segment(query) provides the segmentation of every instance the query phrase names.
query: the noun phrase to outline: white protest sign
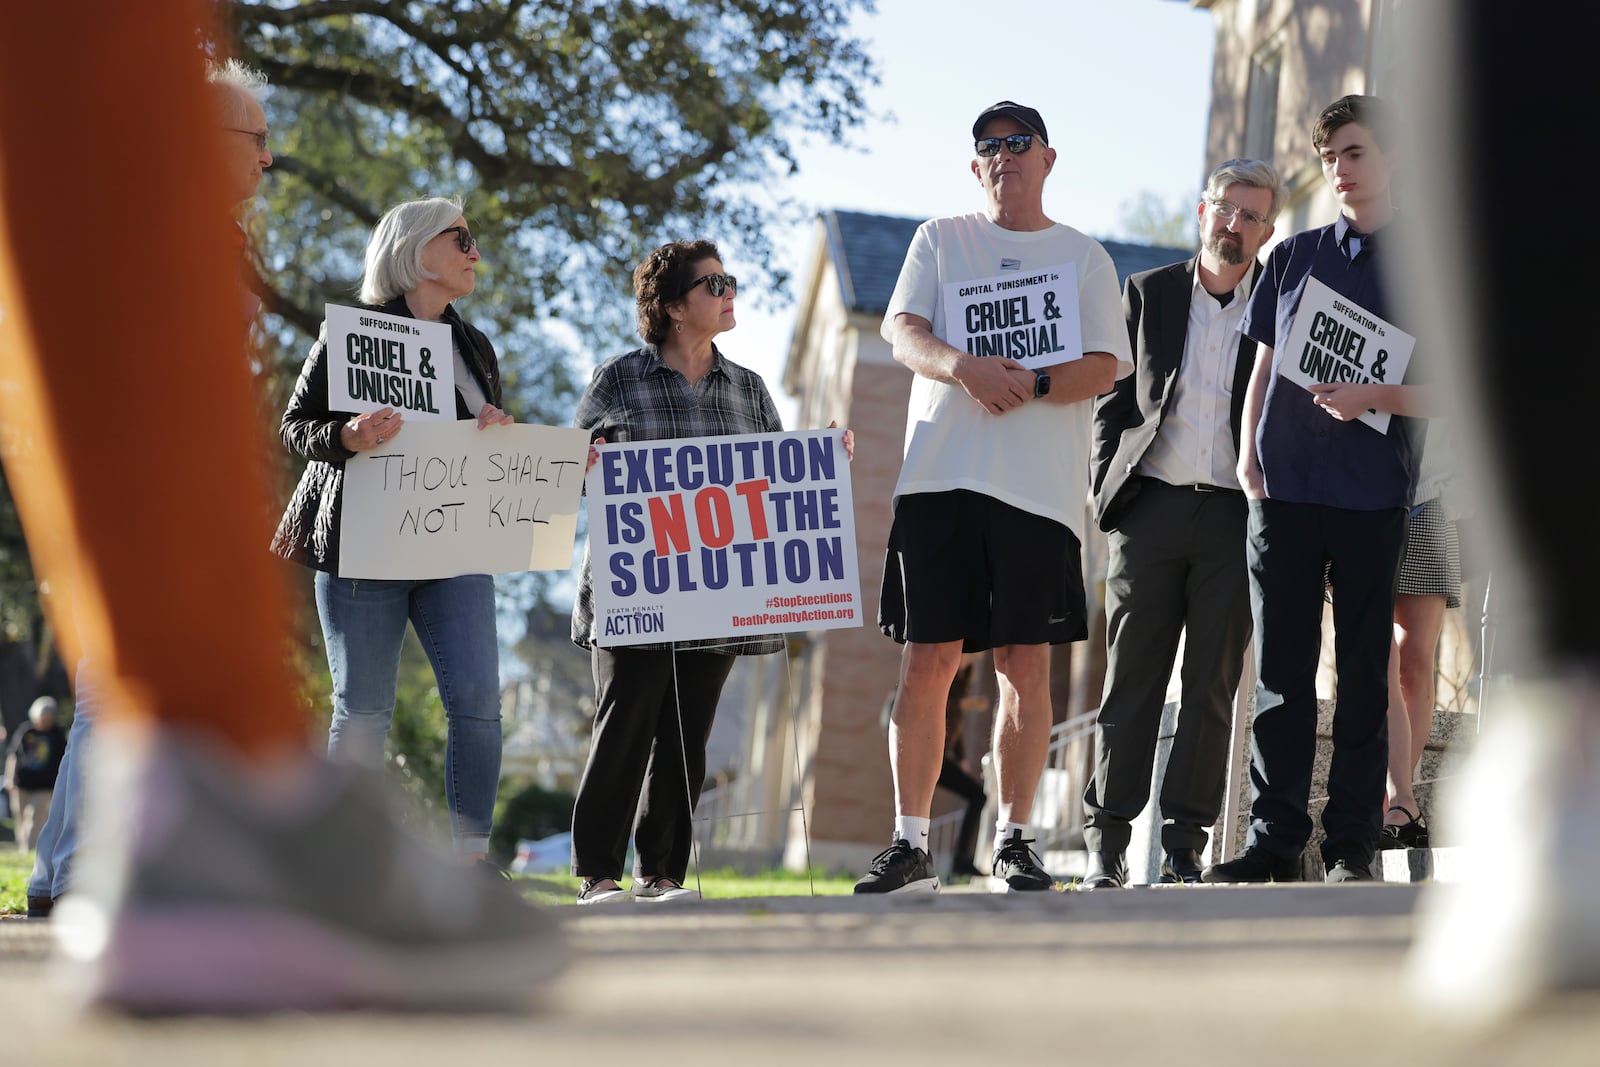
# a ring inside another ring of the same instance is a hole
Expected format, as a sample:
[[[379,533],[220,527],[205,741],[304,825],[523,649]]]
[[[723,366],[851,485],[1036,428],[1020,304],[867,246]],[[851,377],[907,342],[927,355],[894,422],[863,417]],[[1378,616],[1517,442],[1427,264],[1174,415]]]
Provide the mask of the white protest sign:
[[[1083,355],[1079,313],[1076,263],[1068,263],[1033,271],[1004,273],[994,277],[944,284],[945,342],[976,356],[999,356],[1015,359],[1031,370],[1080,359]]]
[[[517,424],[478,429],[475,420],[418,423],[408,420],[394,440],[378,450],[361,453],[345,462],[339,569],[340,577],[384,579],[436,579],[464,574],[569,569],[590,436],[584,430]]]
[[[403,411],[407,422],[457,419],[451,327],[445,323],[415,319],[329,303],[325,313],[330,411],[362,413],[390,407]]]
[[[1306,388],[1315,383],[1339,382],[1389,384],[1402,384],[1416,338],[1374,315],[1313,277],[1308,278],[1285,344],[1274,352],[1279,375]],[[1382,433],[1387,433],[1391,414],[1370,409],[1357,418]]]
[[[842,443],[843,429],[605,444],[588,479],[589,533],[597,642],[605,646],[854,627],[862,625],[849,462]]]

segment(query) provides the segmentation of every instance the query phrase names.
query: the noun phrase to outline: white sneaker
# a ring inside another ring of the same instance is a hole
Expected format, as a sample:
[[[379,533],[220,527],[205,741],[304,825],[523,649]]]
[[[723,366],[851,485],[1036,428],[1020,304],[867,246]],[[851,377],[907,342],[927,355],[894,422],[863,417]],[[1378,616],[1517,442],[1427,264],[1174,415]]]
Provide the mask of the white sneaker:
[[[1462,883],[1428,887],[1419,906],[1419,930],[1410,965],[1411,994],[1436,1013],[1463,1024],[1489,1024],[1555,991],[1600,988],[1600,818],[1600,685],[1594,678],[1571,678],[1558,682],[1523,684],[1494,697],[1494,714],[1475,744],[1465,773],[1453,783],[1439,806],[1441,816],[1460,831],[1467,870]]]
[[[609,887],[601,888],[598,884],[609,879],[586,880],[580,889],[575,902],[581,906],[605,903],[626,902],[632,899],[629,893],[614,882]]]
[[[699,900],[703,897],[700,892],[686,888],[669,878],[659,877],[647,880],[634,880],[630,892],[636,901],[653,903],[675,901]]]
[[[107,725],[107,741],[97,743],[85,781],[90,791],[73,891],[56,907],[53,925],[77,998],[85,1004],[146,1013],[223,1013],[362,1008],[476,1010],[529,1006],[529,991],[552,979],[566,965],[567,951],[557,925],[522,900],[511,883],[435,851],[401,830],[392,790],[379,774],[307,756],[279,772],[243,762],[231,751],[164,728],[148,733]]]

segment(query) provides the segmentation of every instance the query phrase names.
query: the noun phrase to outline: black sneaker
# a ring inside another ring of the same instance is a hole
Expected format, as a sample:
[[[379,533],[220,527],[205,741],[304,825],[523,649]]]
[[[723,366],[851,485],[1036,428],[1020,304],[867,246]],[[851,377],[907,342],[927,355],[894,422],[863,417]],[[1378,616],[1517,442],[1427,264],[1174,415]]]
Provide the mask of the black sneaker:
[[[28,895],[26,899],[27,908],[25,916],[29,919],[49,919],[56,899],[48,896],[40,896]]]
[[[1233,860],[1205,867],[1200,880],[1206,883],[1253,883],[1298,881],[1302,878],[1299,856],[1292,859],[1283,859],[1258,846],[1251,846]]]
[[[896,840],[892,845],[874,857],[868,871],[854,886],[855,894],[938,893],[940,886],[929,851],[914,847],[904,840]]]
[[[1043,869],[1038,857],[1029,847],[1035,840],[1023,838],[1020,831],[1014,831],[1012,835],[994,855],[989,891],[996,893],[1043,891],[1053,889],[1054,878]]]

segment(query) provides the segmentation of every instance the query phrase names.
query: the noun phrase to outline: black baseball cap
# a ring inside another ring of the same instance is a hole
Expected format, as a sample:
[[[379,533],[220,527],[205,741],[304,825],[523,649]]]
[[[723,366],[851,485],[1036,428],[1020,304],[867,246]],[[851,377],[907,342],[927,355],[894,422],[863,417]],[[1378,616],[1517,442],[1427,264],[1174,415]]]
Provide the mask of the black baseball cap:
[[[982,111],[975,121],[972,130],[973,139],[978,139],[985,124],[994,118],[1009,117],[1037,136],[1048,145],[1048,136],[1044,121],[1036,109],[1005,100],[992,105]]]

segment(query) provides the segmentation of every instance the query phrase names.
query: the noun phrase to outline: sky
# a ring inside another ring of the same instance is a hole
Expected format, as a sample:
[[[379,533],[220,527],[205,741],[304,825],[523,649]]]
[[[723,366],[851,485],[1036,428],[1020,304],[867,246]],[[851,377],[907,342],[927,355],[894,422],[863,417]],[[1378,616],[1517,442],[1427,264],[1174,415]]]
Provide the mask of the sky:
[[[925,218],[980,210],[982,194],[971,171],[971,122],[989,104],[1006,98],[1039,109],[1059,156],[1043,196],[1048,216],[1098,237],[1119,237],[1124,206],[1146,189],[1172,205],[1196,203],[1203,179],[1205,134],[1210,105],[1214,16],[1178,0],[1014,0],[997,7],[949,0],[880,0],[875,15],[858,15],[854,27],[878,65],[881,82],[864,93],[871,117],[854,136],[855,149],[805,138],[796,142],[800,174],[788,180],[787,192],[815,210],[846,209]],[[792,272],[791,295],[776,305],[771,297],[740,292],[737,329],[718,342],[725,354],[763,375],[788,425],[793,426],[794,403],[781,390],[782,369],[796,314],[792,293],[802,291],[816,238],[814,225],[774,230],[775,265]],[[730,255],[724,269],[741,273]]]

